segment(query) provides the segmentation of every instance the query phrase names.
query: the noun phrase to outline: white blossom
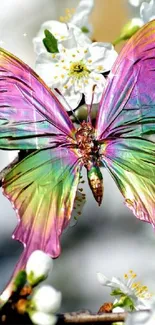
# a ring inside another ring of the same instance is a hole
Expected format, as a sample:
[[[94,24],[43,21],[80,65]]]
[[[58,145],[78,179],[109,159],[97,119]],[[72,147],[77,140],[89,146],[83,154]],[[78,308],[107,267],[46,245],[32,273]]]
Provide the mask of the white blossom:
[[[46,29],[50,31],[58,41],[58,48],[62,45],[67,48],[70,48],[78,46],[83,46],[86,44],[90,44],[91,40],[86,36],[86,34],[81,31],[81,29],[71,23],[64,23],[57,21],[51,20],[53,21],[48,21],[43,23],[41,26],[39,31],[37,35],[33,40],[34,50],[36,53],[38,55],[42,53],[46,53],[47,51],[43,43],[44,36],[45,38],[44,32]]]
[[[92,100],[92,89],[95,84],[95,90],[93,103],[99,103],[106,83],[106,80],[102,74],[110,70],[113,64],[117,57],[117,54],[112,45],[108,43],[100,43],[94,42],[94,43],[80,47],[69,49],[66,48],[61,45],[59,48],[59,53],[42,53],[37,57],[36,66],[36,70],[37,72],[47,84],[51,89],[58,88],[67,101],[70,105],[72,109],[76,108],[79,104],[84,94],[85,100],[86,104],[90,104]]]
[[[105,276],[105,275],[101,273],[97,273],[97,276],[98,280],[101,284],[101,285],[109,287],[113,290],[117,291],[116,296],[113,292],[113,296],[115,297],[114,305],[121,300],[121,297],[126,296],[130,298],[133,304],[133,307],[137,310],[147,309],[149,307],[150,303],[151,294],[149,292],[148,294],[148,289],[147,287],[142,285],[138,282],[135,282],[136,275],[132,270],[128,272],[130,273],[124,275],[124,279],[122,281],[120,278],[116,277],[112,277],[112,279],[111,280],[106,277]]]
[[[31,285],[37,284],[39,282],[43,280],[47,277],[50,270],[52,270],[53,265],[53,261],[51,257],[40,250],[35,250],[30,256],[27,263],[26,267],[26,271],[28,280]]]
[[[129,3],[134,6],[137,7],[137,17],[134,17],[132,20],[133,24],[134,24],[140,27],[146,23],[154,19],[155,19],[155,0],[150,0],[146,1],[140,0],[129,0]]]
[[[31,302],[33,306],[34,309],[41,312],[49,314],[53,314],[60,308],[61,302],[61,292],[60,292],[56,290],[52,287],[48,285],[45,285],[38,288],[37,288],[32,297],[32,301]]]
[[[90,37],[92,33],[93,29],[92,25],[89,22],[89,16],[94,6],[94,0],[81,0],[79,3],[79,4],[76,9],[75,13],[71,19],[70,22],[75,25],[77,26],[85,33]]]
[[[33,323],[37,325],[52,325],[56,324],[57,320],[57,317],[55,315],[43,313],[43,312],[36,311],[32,311],[29,315]]]
[[[140,15],[144,23],[148,22],[154,19],[155,19],[155,0],[151,0],[148,4],[148,2],[144,2],[141,4],[140,11]]]
[[[132,313],[128,314],[127,318],[125,322],[125,325],[154,325],[155,323],[155,301],[153,298],[150,302],[150,310],[146,311],[139,311],[135,313]]]
[[[139,5],[144,1],[142,0],[128,0],[130,5],[134,6],[135,7],[141,6]]]

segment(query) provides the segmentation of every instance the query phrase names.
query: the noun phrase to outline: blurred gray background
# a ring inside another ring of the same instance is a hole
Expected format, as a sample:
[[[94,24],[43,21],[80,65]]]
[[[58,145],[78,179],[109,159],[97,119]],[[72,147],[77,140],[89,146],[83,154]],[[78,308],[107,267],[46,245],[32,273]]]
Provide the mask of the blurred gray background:
[[[103,203],[99,209],[86,183],[83,185],[87,196],[87,202],[84,207],[83,213],[76,226],[70,228],[62,235],[62,253],[60,257],[54,261],[54,269],[50,276],[49,281],[54,286],[61,291],[63,296],[62,311],[70,311],[82,309],[89,309],[93,311],[97,311],[103,302],[110,299],[109,294],[109,290],[103,287],[97,282],[96,272],[103,272],[107,277],[116,276],[122,277],[129,269],[132,269],[138,274],[141,281],[148,286],[151,292],[155,292],[155,235],[153,229],[149,224],[143,223],[136,219],[123,203],[123,199],[117,187],[106,170],[103,170],[104,183],[105,189]],[[4,47],[18,56],[34,68],[35,56],[33,51],[32,40],[40,28],[40,24],[47,20],[55,19],[59,19],[59,16],[64,15],[65,8],[71,8],[76,7],[78,1],[72,0],[26,0],[0,0],[0,46]],[[98,41],[107,41],[111,42],[117,37],[122,26],[131,17],[137,16],[140,8],[129,6],[127,0],[96,0],[94,12],[91,17],[94,27],[94,38]],[[11,235],[16,225],[17,221],[14,211],[9,202],[0,191],[0,290],[2,290],[9,279],[15,265],[22,250],[22,245],[12,240]],[[13,159],[13,152],[0,151],[0,170]]]

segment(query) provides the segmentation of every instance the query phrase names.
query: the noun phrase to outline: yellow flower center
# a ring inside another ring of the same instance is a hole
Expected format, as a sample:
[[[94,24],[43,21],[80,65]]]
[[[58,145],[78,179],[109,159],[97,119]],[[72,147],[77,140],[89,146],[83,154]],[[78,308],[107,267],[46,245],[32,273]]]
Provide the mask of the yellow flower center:
[[[134,280],[137,276],[131,269],[128,273],[124,274],[124,279],[130,283],[131,287],[134,291],[135,295],[139,298],[144,298],[148,299],[152,296],[151,295],[148,291],[148,290],[147,286],[143,286],[140,282],[135,282]]]
[[[77,79],[80,79],[84,77],[88,77],[88,76],[90,72],[87,68],[85,64],[83,62],[79,61],[80,62],[72,62],[70,66],[69,73],[69,75]]]

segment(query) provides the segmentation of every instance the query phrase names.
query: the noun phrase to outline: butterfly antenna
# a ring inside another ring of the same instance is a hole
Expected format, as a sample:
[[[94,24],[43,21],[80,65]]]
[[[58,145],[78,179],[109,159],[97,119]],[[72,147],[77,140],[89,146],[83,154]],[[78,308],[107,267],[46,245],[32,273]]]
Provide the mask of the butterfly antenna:
[[[71,111],[75,119],[75,121],[76,119],[78,123],[81,124],[80,121],[76,115],[74,111],[67,101],[63,95],[59,90],[60,89],[54,88],[54,89],[57,93],[60,97],[61,95],[61,97],[68,108],[70,112]]]
[[[92,110],[92,106],[93,104],[95,91],[96,85],[93,85],[92,90],[92,96],[90,105],[87,105],[88,114],[87,121],[88,122],[91,124],[92,124],[91,114]]]

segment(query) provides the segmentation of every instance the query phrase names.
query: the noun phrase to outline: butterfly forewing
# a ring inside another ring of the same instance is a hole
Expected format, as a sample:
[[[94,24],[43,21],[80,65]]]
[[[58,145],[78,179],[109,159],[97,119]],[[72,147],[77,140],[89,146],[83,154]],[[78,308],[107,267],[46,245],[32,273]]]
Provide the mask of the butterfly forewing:
[[[35,73],[31,68],[15,57],[2,49],[0,49],[0,148],[17,149],[37,149],[54,146],[58,144],[66,144],[67,141],[70,142],[69,138],[74,138],[75,129],[73,124],[62,106],[56,97],[39,77]]]
[[[149,222],[155,225],[155,144],[147,139],[153,139],[152,135],[155,134],[155,21],[152,21],[137,32],[127,43],[118,57],[110,74],[108,84],[101,101],[96,124],[96,132],[99,143],[102,143],[100,152],[102,161],[106,166],[115,180],[125,199],[127,205],[139,219]]]
[[[152,21],[139,30],[127,43],[118,57],[114,65],[110,74],[105,92],[103,94],[99,109],[96,125],[97,138],[101,140],[102,139],[121,136],[124,137],[137,137],[153,133],[155,133],[155,63],[155,21]]]

